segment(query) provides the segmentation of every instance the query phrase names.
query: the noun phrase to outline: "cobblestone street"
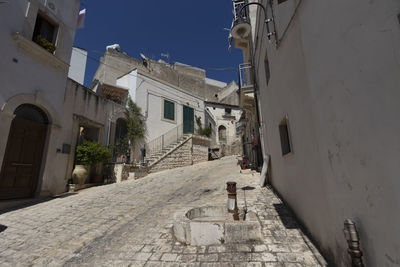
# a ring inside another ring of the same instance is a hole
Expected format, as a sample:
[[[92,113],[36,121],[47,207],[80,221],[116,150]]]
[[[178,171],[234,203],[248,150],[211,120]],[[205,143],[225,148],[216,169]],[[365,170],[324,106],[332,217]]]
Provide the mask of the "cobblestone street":
[[[73,195],[58,198],[32,206],[6,213],[0,214],[0,224],[7,227],[0,235],[0,266],[184,266],[326,266],[325,261],[301,230],[290,213],[272,191],[258,186],[259,175],[240,174],[235,157],[228,157],[220,160],[152,174],[142,179],[88,189]],[[175,213],[193,207],[226,205],[226,181],[238,181],[238,195],[240,208],[244,207],[244,191],[239,189],[245,186],[256,188],[245,192],[248,209],[256,212],[262,223],[263,243],[229,245],[225,244],[209,246],[187,246],[179,244],[174,240],[171,227]]]

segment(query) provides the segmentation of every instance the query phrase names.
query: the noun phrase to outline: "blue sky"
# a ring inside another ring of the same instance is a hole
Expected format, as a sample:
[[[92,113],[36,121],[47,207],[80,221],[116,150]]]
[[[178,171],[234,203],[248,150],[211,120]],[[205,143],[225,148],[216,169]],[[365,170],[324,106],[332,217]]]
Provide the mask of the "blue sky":
[[[241,62],[242,58],[240,50],[232,48],[230,55],[228,51],[228,32],[223,28],[230,28],[232,20],[232,0],[173,0],[169,1],[161,0],[146,1],[142,0],[84,0],[81,7],[87,9],[85,28],[77,30],[74,45],[88,50],[89,56],[98,59],[102,56],[107,45],[116,43],[120,44],[122,50],[132,57],[139,57],[140,52],[159,60],[161,53],[170,53],[170,62],[179,62],[204,68],[236,67]],[[207,70],[207,77],[227,82],[237,79],[237,68],[223,71]],[[88,58],[85,81],[86,86],[90,85],[93,76],[98,66],[98,61]]]

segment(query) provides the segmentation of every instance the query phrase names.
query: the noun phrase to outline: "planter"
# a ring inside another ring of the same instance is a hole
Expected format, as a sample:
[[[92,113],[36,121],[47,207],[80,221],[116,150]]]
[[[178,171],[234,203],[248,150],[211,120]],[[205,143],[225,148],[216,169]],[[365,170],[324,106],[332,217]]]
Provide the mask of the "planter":
[[[72,175],[73,183],[76,184],[80,184],[80,185],[84,184],[89,174],[88,170],[88,166],[82,165],[76,165],[74,170],[73,171]]]

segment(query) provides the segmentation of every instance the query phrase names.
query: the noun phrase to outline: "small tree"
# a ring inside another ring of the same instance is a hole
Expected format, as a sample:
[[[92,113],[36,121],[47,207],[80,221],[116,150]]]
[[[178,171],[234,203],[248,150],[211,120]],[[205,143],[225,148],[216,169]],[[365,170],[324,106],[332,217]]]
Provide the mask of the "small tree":
[[[197,134],[204,136],[210,137],[211,135],[211,128],[209,128],[211,127],[203,128],[201,121],[201,117],[199,116],[195,116],[196,123],[198,127],[197,128]]]
[[[111,146],[112,150],[113,148],[114,153],[117,157],[124,156],[128,157],[130,147],[129,144],[129,139],[126,137],[122,138],[120,138],[115,141],[115,145]]]
[[[78,146],[76,150],[76,160],[78,164],[83,165],[93,165],[102,162],[107,162],[111,159],[111,154],[109,150],[104,146],[97,142],[86,140],[83,144]]]
[[[128,130],[127,136],[130,142],[131,148],[132,149],[134,148],[137,143],[145,137],[146,133],[146,125],[144,116],[141,113],[141,108],[136,105],[130,97],[129,96],[125,113],[127,124],[127,132]],[[130,154],[133,155],[133,153]]]

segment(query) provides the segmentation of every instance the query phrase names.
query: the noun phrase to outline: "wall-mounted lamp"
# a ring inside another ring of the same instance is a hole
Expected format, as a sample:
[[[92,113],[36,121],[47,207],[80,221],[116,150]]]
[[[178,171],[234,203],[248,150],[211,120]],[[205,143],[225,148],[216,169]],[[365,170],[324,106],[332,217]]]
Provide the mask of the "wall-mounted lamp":
[[[248,37],[250,33],[251,29],[251,25],[250,24],[243,16],[245,8],[251,5],[256,5],[262,8],[262,9],[264,13],[264,21],[266,25],[267,33],[267,37],[269,41],[271,41],[271,37],[275,35],[275,31],[271,32],[270,28],[269,23],[273,22],[273,19],[267,17],[267,11],[265,7],[261,4],[260,3],[252,2],[253,3],[249,3],[242,6],[238,14],[239,15],[237,20],[235,21],[231,31],[232,36],[236,39],[244,39]]]

